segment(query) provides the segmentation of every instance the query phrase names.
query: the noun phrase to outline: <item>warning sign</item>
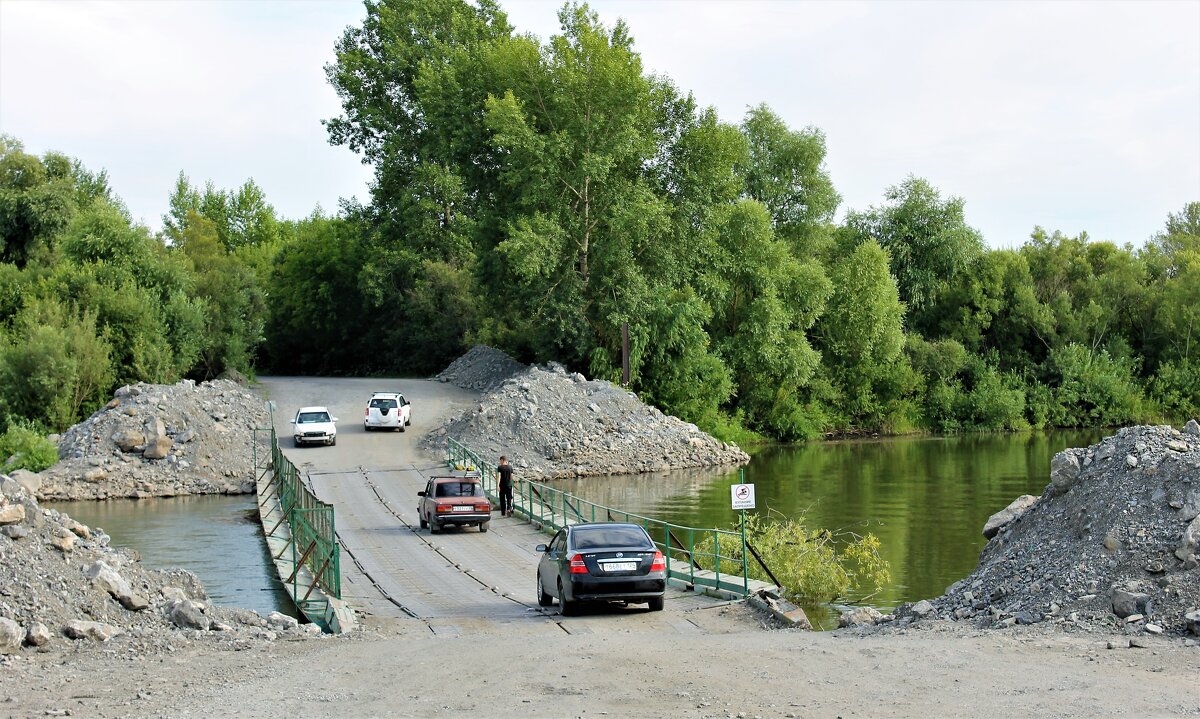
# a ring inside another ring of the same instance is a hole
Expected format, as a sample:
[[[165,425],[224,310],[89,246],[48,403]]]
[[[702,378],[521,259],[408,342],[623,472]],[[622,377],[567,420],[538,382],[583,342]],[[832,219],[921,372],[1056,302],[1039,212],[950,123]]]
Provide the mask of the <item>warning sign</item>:
[[[734,484],[731,488],[732,508],[736,510],[743,509],[755,509],[755,496],[753,484]]]

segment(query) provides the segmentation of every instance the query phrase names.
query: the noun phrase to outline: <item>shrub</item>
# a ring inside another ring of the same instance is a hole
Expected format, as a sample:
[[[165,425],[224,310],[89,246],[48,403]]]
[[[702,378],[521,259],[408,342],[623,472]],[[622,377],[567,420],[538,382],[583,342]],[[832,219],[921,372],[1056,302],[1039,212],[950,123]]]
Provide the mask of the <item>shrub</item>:
[[[1134,380],[1138,362],[1129,359],[1115,358],[1106,351],[1093,352],[1078,344],[1072,344],[1052,350],[1049,360],[1061,379],[1054,391],[1051,420],[1056,426],[1078,427],[1085,426],[1114,426],[1137,420],[1141,416],[1143,399],[1141,390]]]
[[[1183,420],[1200,417],[1200,362],[1193,362],[1189,360],[1183,360],[1177,364],[1169,361],[1162,364],[1150,383],[1149,391],[1152,399],[1157,403],[1168,418],[1175,420]]]
[[[9,472],[18,469],[24,469],[34,472],[39,472],[55,464],[58,458],[56,445],[29,424],[17,421],[10,423],[6,432],[0,436],[0,471]]]
[[[805,526],[805,517],[781,518],[754,514],[746,516],[746,537],[783,585],[784,594],[792,599],[813,602],[826,602],[845,596],[849,590],[880,589],[891,579],[888,562],[879,554],[880,544],[878,538],[872,534],[861,535],[843,530],[811,529]],[[721,573],[740,573],[742,551],[740,531],[736,534],[721,534],[718,538]],[[695,562],[705,569],[713,569],[713,547],[710,539],[707,544],[697,544]],[[751,577],[765,581],[772,581],[757,563],[751,560],[748,571]]]

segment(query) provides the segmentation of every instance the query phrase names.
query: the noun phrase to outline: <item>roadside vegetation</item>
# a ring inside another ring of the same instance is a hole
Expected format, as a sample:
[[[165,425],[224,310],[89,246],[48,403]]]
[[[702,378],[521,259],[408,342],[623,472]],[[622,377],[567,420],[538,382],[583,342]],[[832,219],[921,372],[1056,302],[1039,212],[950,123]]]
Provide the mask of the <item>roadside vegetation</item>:
[[[376,169],[370,201],[296,219],[280,218],[252,180],[233,190],[196,185],[183,173],[165,195],[162,231],[134,224],[104,175],[60,153],[28,154],[17,138],[0,137],[0,433],[20,428],[59,432],[101,406],[122,384],[211,378],[226,372],[432,375],[476,342],[493,345],[524,361],[557,361],[593,377],[620,380],[622,327],[629,326],[631,388],[644,399],[727,440],[798,440],[832,434],[944,432],[1111,425],[1200,415],[1200,201],[1186,204],[1152,237],[1094,239],[1038,227],[1015,249],[991,249],[966,220],[964,201],[917,177],[898,178],[877,204],[834,219],[841,201],[825,166],[825,137],[817,127],[793,128],[763,104],[732,125],[666,77],[648,74],[623,23],[606,24],[586,6],[564,6],[560,34],[545,41],[513,33],[500,6],[485,0],[393,0],[370,4],[364,25],[345,30],[326,74],[342,100],[343,114],[324,120],[331,142],[359,153]]]

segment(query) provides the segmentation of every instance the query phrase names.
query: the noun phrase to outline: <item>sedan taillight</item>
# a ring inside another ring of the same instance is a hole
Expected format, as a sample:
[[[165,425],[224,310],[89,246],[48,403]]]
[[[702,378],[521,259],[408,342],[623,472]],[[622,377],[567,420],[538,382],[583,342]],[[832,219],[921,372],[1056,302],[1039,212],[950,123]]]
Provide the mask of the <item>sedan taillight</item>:
[[[569,570],[571,574],[585,574],[589,573],[585,563],[581,555],[575,554],[570,557],[570,561]]]
[[[649,571],[666,571],[666,563],[664,555],[660,551],[656,551]]]
[[[475,509],[480,512],[491,512],[491,504],[475,504]]]
[[[448,513],[453,511],[452,505],[443,504],[439,504],[435,510],[439,513]]]

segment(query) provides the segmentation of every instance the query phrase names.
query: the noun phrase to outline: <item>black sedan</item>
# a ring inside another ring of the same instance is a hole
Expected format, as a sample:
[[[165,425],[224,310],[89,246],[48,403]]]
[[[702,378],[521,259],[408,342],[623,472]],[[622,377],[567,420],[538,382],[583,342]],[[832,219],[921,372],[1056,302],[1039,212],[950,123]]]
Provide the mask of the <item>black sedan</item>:
[[[579,602],[595,600],[623,601],[629,603],[646,602],[651,611],[663,610],[666,579],[666,560],[643,527],[635,524],[613,523],[591,523],[571,526],[559,530],[548,545],[537,545],[536,550],[542,553],[537,570],[537,594],[540,606],[550,606],[557,597],[562,615],[574,615]]]

